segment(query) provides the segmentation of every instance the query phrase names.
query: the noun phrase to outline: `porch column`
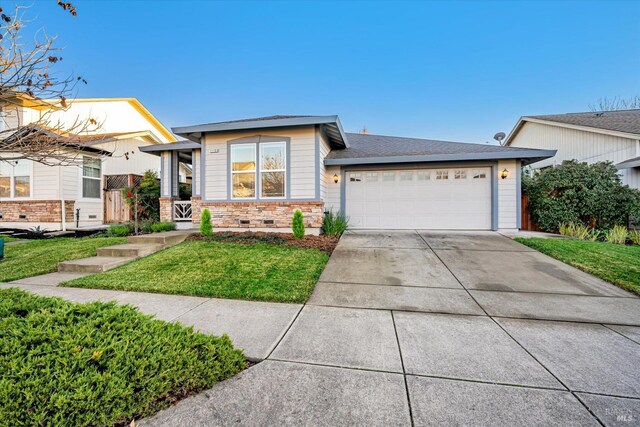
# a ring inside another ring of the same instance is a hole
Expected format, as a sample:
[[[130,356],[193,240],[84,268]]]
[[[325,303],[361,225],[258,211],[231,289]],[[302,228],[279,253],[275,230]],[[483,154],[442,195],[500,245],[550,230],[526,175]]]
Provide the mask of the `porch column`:
[[[161,155],[161,170],[160,174],[161,184],[160,211],[160,221],[173,221],[173,201],[178,199],[178,183],[179,179],[178,170],[178,163],[177,152],[171,151],[164,151]]]
[[[201,173],[202,169],[200,156],[201,150],[195,148],[192,152],[192,159],[191,163],[192,169],[192,193],[191,202],[192,222],[195,224],[199,224],[201,211],[200,204],[201,206],[201,196],[200,192],[201,188]]]

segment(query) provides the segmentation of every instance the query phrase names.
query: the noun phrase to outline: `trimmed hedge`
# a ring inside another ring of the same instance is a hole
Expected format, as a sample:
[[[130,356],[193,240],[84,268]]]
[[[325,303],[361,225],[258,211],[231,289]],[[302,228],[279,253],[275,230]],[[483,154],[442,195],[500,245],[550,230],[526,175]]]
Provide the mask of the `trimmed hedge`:
[[[156,233],[159,232],[163,232],[176,230],[177,226],[177,224],[173,222],[159,222],[151,224],[151,228],[152,232]]]
[[[56,298],[39,297],[17,289],[2,289],[0,293],[0,410],[0,420],[11,421],[11,425],[108,426],[116,424],[129,424],[132,419],[147,416],[190,394],[203,390],[237,373],[247,366],[242,351],[234,349],[228,337],[207,336],[175,323],[167,323],[142,314],[132,307],[106,303],[75,304]]]

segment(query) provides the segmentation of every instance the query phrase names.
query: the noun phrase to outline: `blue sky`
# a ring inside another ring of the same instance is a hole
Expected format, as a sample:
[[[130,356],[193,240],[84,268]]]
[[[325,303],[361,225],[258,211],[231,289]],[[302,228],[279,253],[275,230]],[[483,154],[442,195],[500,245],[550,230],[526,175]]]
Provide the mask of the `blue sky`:
[[[73,1],[79,13],[75,19],[56,7],[55,0],[40,0],[27,13],[31,29],[45,27],[50,34],[58,34],[60,46],[64,46],[62,71],[72,70],[90,81],[78,94],[82,97],[136,97],[167,126],[178,126],[273,114],[339,114],[346,131],[357,131],[365,125],[371,133],[473,142],[491,141],[496,131],[509,131],[521,115],[584,111],[601,97],[640,95],[640,2],[307,2]]]

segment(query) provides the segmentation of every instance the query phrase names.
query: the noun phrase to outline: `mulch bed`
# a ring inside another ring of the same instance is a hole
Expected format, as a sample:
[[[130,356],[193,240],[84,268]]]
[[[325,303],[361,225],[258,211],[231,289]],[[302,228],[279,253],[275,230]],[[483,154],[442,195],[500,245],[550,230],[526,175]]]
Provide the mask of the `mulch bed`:
[[[249,245],[259,243],[266,243],[278,245],[306,248],[318,249],[331,254],[339,241],[339,237],[335,236],[321,235],[317,236],[313,235],[307,235],[302,239],[297,239],[290,233],[286,233],[252,232],[249,231],[245,232],[215,232],[212,237],[205,237],[199,234],[190,236],[187,240],[198,240],[244,244]]]

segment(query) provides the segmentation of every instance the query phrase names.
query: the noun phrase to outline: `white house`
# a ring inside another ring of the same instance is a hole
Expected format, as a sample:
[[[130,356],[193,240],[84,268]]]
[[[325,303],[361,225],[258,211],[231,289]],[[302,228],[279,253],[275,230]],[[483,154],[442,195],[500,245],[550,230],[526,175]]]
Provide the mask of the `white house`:
[[[165,220],[185,220],[194,224],[199,222],[201,210],[206,207],[210,210],[216,228],[289,229],[293,212],[298,209],[303,212],[308,227],[316,231],[320,228],[325,210],[341,211],[350,218],[352,228],[385,229],[466,229],[483,230],[516,229],[520,224],[520,166],[552,157],[556,151],[506,147],[483,144],[471,144],[401,137],[345,133],[337,116],[271,116],[174,128],[172,132],[186,139],[172,144],[145,146],[142,151],[159,155],[162,160],[162,178],[161,218]],[[192,196],[191,203],[177,200],[178,166],[182,161],[193,165]]]
[[[103,98],[97,99],[77,99],[71,102],[67,108],[46,107],[32,103],[27,99],[3,108],[1,125],[3,129],[13,129],[32,123],[39,123],[43,114],[47,114],[47,122],[59,124],[59,129],[93,118],[98,124],[98,129],[75,135],[68,149],[76,151],[79,159],[78,165],[52,166],[29,160],[0,161],[0,228],[28,228],[39,226],[49,230],[57,230],[97,226],[115,218],[105,218],[108,204],[122,203],[109,195],[108,188],[118,188],[148,170],[161,171],[158,157],[141,152],[139,148],[151,144],[164,144],[177,141],[175,136],[166,128],[135,98]],[[185,164],[180,170],[181,182],[191,170]],[[110,209],[119,209],[128,214],[127,206],[111,206]],[[11,157],[10,153],[3,153],[2,158],[6,159]]]
[[[635,188],[640,188],[640,109],[633,110],[575,113],[521,117],[517,124],[505,140],[505,146],[513,147],[549,149],[558,150],[554,157],[535,162],[531,166],[536,169],[560,164],[566,160],[576,160],[589,163],[604,161],[612,161],[619,170],[623,183]]]

